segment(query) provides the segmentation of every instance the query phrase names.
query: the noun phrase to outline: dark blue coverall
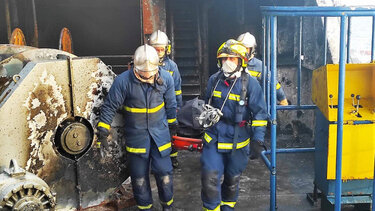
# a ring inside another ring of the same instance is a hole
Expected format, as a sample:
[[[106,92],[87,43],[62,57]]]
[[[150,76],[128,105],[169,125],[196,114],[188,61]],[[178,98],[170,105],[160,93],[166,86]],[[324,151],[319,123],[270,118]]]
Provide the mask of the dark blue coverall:
[[[250,141],[258,141],[263,142],[267,123],[266,105],[261,87],[255,78],[249,77],[247,89],[247,99],[242,114],[242,122],[251,120],[251,127],[248,123],[240,126],[236,143],[234,143],[236,109],[239,105],[242,82],[241,76],[236,82],[222,110],[223,115],[218,123],[208,129],[204,135],[204,145],[201,157],[202,179],[202,191],[201,195],[203,203],[203,209],[216,211],[225,210],[233,210],[238,196],[238,187],[241,174],[247,165],[248,159],[249,145]],[[214,91],[213,89],[212,106],[220,109],[227,94],[234,80],[225,81],[224,77],[219,77],[219,83]],[[217,81],[216,79],[218,74],[222,75],[219,71],[211,76],[208,82],[205,100],[207,104],[211,92]],[[224,181],[220,185],[220,178],[224,174]]]
[[[255,77],[259,82],[262,87],[263,82],[262,75],[262,65],[263,67],[262,61],[254,57],[249,61],[247,65],[247,69],[251,76]],[[277,80],[276,88],[276,92],[277,100],[280,101],[286,99],[286,97],[283,89],[278,81]]]
[[[125,128],[126,149],[129,153],[128,158],[130,162],[130,169],[133,191],[139,210],[150,210],[152,206],[152,197],[149,178],[149,167],[151,161],[151,169],[155,176],[157,184],[160,201],[164,207],[169,207],[173,202],[173,186],[172,175],[173,169],[169,155],[171,151],[171,140],[168,127],[168,122],[172,123],[176,123],[176,109],[177,105],[175,95],[173,79],[170,74],[159,69],[158,73],[163,82],[161,85],[156,83],[152,85],[148,83],[143,83],[136,78],[132,69],[119,75],[115,80],[106,98],[101,110],[98,127],[102,126],[108,129],[117,110],[122,106],[125,111],[124,117],[125,123],[124,130]]]
[[[177,107],[178,109],[182,107],[182,100],[181,81],[182,83],[180,72],[179,72],[177,64],[167,56],[165,56],[163,61],[161,65],[160,64],[161,69],[165,70],[171,74],[173,78],[175,90],[176,99],[177,103]],[[178,151],[172,148],[172,153],[171,151],[170,157],[175,158],[178,156]]]

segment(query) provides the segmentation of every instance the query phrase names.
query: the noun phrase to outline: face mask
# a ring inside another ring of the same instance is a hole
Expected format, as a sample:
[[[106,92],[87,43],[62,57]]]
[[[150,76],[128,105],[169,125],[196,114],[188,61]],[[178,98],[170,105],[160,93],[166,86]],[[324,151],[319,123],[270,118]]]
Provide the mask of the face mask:
[[[223,63],[223,67],[222,68],[225,76],[228,77],[230,76],[232,72],[236,70],[237,66],[235,63],[229,60],[227,60]]]

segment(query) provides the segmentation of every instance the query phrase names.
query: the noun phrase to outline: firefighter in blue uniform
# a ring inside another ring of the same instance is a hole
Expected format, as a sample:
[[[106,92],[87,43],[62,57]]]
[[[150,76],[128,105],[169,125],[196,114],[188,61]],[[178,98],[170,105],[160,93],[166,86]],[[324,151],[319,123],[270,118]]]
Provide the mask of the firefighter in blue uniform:
[[[256,44],[256,40],[254,36],[248,32],[241,34],[237,39],[237,41],[242,42],[242,43],[247,49],[249,56],[249,60],[247,64],[247,69],[251,76],[255,77],[259,82],[261,84],[263,83],[262,76],[262,65],[263,67],[262,61],[254,57],[255,53]],[[280,105],[288,105],[288,101],[284,92],[284,91],[279,82],[278,81],[276,85],[276,89],[277,99]]]
[[[264,148],[264,138],[267,122],[267,118],[266,107],[262,90],[257,80],[244,71],[246,67],[248,57],[245,46],[235,40],[230,39],[221,46],[218,50],[217,55],[220,71],[211,76],[208,82],[205,100],[206,104],[210,104],[215,109],[220,109],[220,118],[218,122],[207,129],[203,137],[204,143],[203,151],[201,156],[202,184],[202,191],[201,195],[203,203],[203,210],[207,211],[234,210],[238,195],[240,175],[244,170],[248,161],[249,144],[251,152],[250,159],[257,159]],[[221,185],[220,180],[223,174],[225,179]]]
[[[150,163],[157,185],[159,194],[159,198],[164,210],[172,210],[173,196],[173,188],[172,175],[173,169],[169,155],[171,151],[170,133],[176,129],[176,109],[177,105],[175,97],[173,79],[169,73],[159,70],[158,65],[159,59],[156,50],[152,47],[148,45],[144,45],[137,48],[134,55],[134,68],[124,72],[116,78],[108,94],[102,107],[98,125],[97,127],[98,137],[97,146],[108,147],[107,138],[112,120],[117,110],[122,107],[125,111],[124,117],[125,119],[125,130],[126,148],[130,165],[130,172],[133,191],[139,210],[151,210],[152,204],[152,197],[149,178],[149,169]]]
[[[157,30],[151,34],[149,41],[150,45],[154,47],[157,50],[159,58],[159,65],[161,69],[166,71],[170,73],[172,75],[174,83],[177,106],[178,110],[182,105],[182,101],[181,80],[181,76],[177,65],[174,61],[170,59],[168,55],[171,53],[171,47],[170,42],[167,36],[163,31]],[[172,148],[172,151],[170,155],[172,162],[173,167],[177,168],[179,164],[177,159],[178,153],[177,149]]]

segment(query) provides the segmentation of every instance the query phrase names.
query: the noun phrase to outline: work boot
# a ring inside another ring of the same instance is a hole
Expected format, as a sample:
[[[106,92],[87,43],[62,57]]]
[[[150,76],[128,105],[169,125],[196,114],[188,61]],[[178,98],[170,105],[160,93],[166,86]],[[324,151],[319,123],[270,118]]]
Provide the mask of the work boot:
[[[177,157],[171,157],[172,164],[173,168],[177,169],[178,167],[179,169],[179,163],[177,159]]]

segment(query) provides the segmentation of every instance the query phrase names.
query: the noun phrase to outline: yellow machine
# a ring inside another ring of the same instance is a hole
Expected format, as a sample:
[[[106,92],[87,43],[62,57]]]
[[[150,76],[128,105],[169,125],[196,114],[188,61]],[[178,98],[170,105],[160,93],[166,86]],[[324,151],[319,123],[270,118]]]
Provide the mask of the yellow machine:
[[[371,203],[372,183],[374,172],[375,138],[375,64],[347,64],[345,75],[344,110],[344,114],[342,160],[342,177],[343,181],[342,190],[342,203],[352,204],[357,203]],[[333,205],[334,197],[334,187],[336,168],[337,119],[338,105],[338,85],[339,65],[329,64],[318,69],[313,72],[312,95],[312,99],[319,109],[316,111],[315,144],[316,149],[315,158],[315,183],[325,196],[323,200],[330,201]]]

